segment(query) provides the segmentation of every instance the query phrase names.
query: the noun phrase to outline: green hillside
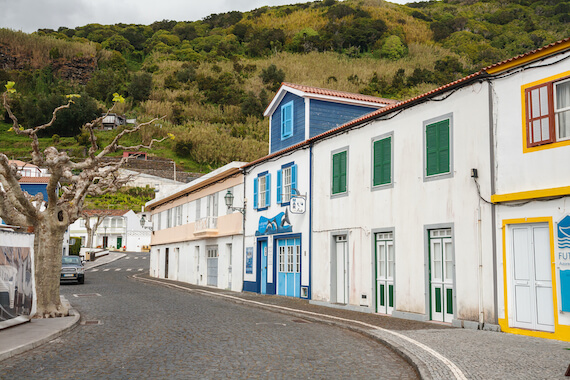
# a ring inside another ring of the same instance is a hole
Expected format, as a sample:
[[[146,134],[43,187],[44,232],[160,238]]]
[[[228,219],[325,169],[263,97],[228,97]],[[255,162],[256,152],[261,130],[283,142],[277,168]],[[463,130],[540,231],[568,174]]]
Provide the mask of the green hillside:
[[[0,84],[13,79],[19,92],[11,104],[24,127],[45,122],[54,107],[64,102],[63,94],[82,93],[81,100],[46,133],[42,144],[56,143],[74,155],[82,155],[81,125],[109,106],[114,91],[126,95],[128,100],[115,111],[141,121],[166,114],[166,121],[129,138],[146,141],[172,132],[177,138],[150,153],[172,159],[192,171],[205,171],[233,160],[249,161],[267,154],[268,121],[263,119],[262,113],[282,81],[399,99],[411,97],[466,75],[492,63],[520,54],[566,37],[570,18],[570,1],[539,0],[433,1],[398,5],[380,0],[325,0],[292,5],[260,8],[252,11],[215,14],[194,22],[158,21],[150,25],[108,25],[90,24],[73,29],[43,30],[30,34],[0,29],[0,70]],[[26,143],[1,131],[0,150],[14,157],[25,158]],[[101,134],[102,141],[112,138],[112,131]]]

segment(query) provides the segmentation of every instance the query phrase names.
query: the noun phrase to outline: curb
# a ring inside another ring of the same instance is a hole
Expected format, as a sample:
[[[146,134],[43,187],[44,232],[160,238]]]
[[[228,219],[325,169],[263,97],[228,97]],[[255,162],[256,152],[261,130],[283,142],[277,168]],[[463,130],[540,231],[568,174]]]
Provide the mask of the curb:
[[[80,319],[80,314],[73,308],[69,307],[68,311],[70,316],[73,316],[73,320],[65,327],[46,336],[37,340],[23,344],[9,351],[0,354],[0,361],[4,360],[22,353],[38,347],[53,340],[62,335],[73,328],[77,325]],[[62,297],[62,303],[69,305],[69,303],[66,299]]]
[[[98,261],[96,259],[93,263],[95,264],[89,266],[89,267],[84,268],[87,270],[107,264],[120,259],[126,256],[126,254],[121,254],[114,258],[113,259],[100,262],[96,262]]]
[[[175,284],[170,284],[166,282],[137,277],[140,275],[136,274],[131,277],[139,281],[156,284],[175,289],[183,290],[204,296],[211,296],[238,304],[256,307],[268,311],[292,316],[315,322],[346,329],[355,332],[380,343],[392,350],[402,358],[415,369],[421,379],[430,380],[436,377],[431,373],[427,364],[403,345],[392,342],[377,335],[375,335],[373,331],[353,325],[329,319],[308,314],[302,311],[286,310],[241,299],[236,299],[236,297],[230,298],[215,292],[209,292],[199,289],[186,288]],[[358,323],[358,321],[353,322]]]

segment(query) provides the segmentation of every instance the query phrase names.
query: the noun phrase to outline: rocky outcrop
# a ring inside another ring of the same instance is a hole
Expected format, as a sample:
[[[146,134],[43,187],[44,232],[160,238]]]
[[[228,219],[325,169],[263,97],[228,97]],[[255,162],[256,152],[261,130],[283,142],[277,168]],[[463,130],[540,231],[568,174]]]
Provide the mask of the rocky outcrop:
[[[84,85],[88,82],[94,72],[97,68],[97,61],[95,57],[75,57],[70,60],[62,58],[51,59],[43,63],[43,67],[51,64],[54,74],[60,78]],[[33,59],[30,55],[17,54],[13,53],[9,46],[0,43],[0,69],[6,71],[17,70],[15,71],[31,70],[41,68],[37,61]]]

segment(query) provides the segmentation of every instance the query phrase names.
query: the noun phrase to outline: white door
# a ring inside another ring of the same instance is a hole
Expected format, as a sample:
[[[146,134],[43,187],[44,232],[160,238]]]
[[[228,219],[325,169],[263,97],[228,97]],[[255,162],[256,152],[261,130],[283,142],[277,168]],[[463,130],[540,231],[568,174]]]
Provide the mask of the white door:
[[[554,314],[550,244],[550,236],[548,224],[517,225],[512,227],[512,248],[510,265],[512,274],[509,292],[509,326],[514,327],[553,332],[554,328]]]
[[[211,247],[207,247],[207,285],[218,287],[218,249],[216,245]]]
[[[336,236],[336,283],[336,302],[342,304],[348,304],[348,265],[347,242],[347,238],[345,234],[340,236]]]
[[[392,314],[394,305],[394,285],[395,263],[393,236],[393,233],[378,233],[376,236],[376,311],[380,313]]]
[[[447,322],[451,322],[453,318],[454,310],[453,300],[454,296],[453,291],[454,286],[453,281],[454,274],[453,261],[453,250],[451,234],[451,229],[443,229],[439,230],[430,230],[430,295],[431,319],[436,321]]]

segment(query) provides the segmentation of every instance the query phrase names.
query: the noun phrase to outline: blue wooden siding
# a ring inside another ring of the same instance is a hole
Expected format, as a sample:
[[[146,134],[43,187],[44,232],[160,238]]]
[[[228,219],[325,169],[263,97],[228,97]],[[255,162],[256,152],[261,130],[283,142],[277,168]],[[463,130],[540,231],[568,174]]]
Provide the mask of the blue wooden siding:
[[[291,93],[287,93],[281,101],[272,115],[271,128],[271,145],[270,153],[276,152],[296,144],[305,140],[305,112],[304,99]],[[281,106],[291,101],[294,101],[293,110],[293,132],[292,136],[283,140],[281,138]]]
[[[325,101],[310,99],[310,137],[313,137],[361,116],[374,111],[376,108],[336,103]]]
[[[44,201],[47,202],[48,200],[47,188],[47,184],[32,184],[29,183],[25,184],[20,184],[21,189],[27,192],[31,195],[35,195],[42,192]]]

